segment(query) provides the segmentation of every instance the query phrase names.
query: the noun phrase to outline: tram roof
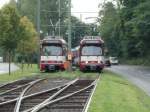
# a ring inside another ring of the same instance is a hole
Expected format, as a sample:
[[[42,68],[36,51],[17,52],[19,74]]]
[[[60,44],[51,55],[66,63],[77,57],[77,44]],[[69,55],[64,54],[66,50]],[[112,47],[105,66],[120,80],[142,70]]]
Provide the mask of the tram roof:
[[[62,38],[64,37],[58,36],[49,36],[45,37],[42,41],[41,39],[41,43],[53,43],[51,42],[60,43],[61,41],[62,44],[66,44],[66,41]]]
[[[103,44],[104,42],[100,36],[86,36],[81,40],[80,44],[83,44],[87,42],[91,43],[95,43],[99,42],[99,43]]]

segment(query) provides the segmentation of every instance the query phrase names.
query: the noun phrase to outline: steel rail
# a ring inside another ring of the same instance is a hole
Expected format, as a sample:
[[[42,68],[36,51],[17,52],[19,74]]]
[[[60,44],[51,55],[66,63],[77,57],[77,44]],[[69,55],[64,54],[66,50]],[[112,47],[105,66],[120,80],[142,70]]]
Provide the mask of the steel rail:
[[[1,88],[10,84],[23,80],[25,80],[25,78],[21,79],[9,82],[1,85],[0,88]]]
[[[42,107],[45,103],[50,102],[50,101],[61,93],[73,84],[79,80],[78,78],[74,80],[69,83],[64,87],[54,94],[44,101],[38,105],[28,110],[24,111],[25,112],[33,111],[33,112],[37,110]]]
[[[34,108],[35,107],[40,104],[37,104],[37,105],[31,108],[23,111],[21,112],[29,112],[33,110]],[[62,87],[56,88],[56,91],[58,89],[59,92],[59,89],[63,88],[67,85],[63,86],[60,86]],[[50,90],[49,92],[51,92]],[[52,91],[53,91],[53,90],[52,89]],[[43,92],[43,94],[44,94],[44,93]],[[35,96],[36,96],[36,95],[35,94]],[[31,95],[31,97],[32,97],[32,96]],[[34,97],[34,96],[33,95],[33,97]],[[54,90],[55,90],[55,89],[54,89]]]
[[[60,86],[55,87],[44,91],[39,92],[25,96],[24,95],[23,100],[34,96],[42,94],[48,92],[58,89],[67,85],[69,83],[65,83],[67,84],[64,84]],[[15,99],[1,103],[0,102],[0,106],[7,104],[12,103],[18,100],[18,98]]]
[[[19,95],[30,83],[34,81],[35,80],[20,80],[14,84],[13,82],[11,86],[11,84],[10,82],[7,86],[6,84],[4,87],[1,88],[5,88],[3,89],[8,91],[5,91],[1,93],[0,94],[0,104],[11,100],[14,99],[16,99]],[[15,98],[13,95],[13,93],[16,93],[17,94]],[[9,90],[7,88],[11,88],[11,87],[13,88]],[[7,98],[8,95],[8,100]],[[6,100],[5,98],[6,96]],[[21,82],[22,81],[24,82]],[[17,86],[14,86],[15,85]],[[6,86],[6,89],[5,87]]]
[[[88,112],[89,107],[91,103],[93,96],[97,87],[97,85],[101,77],[99,73],[98,76],[98,80],[97,78],[95,86],[90,95],[90,96],[87,101],[82,112]]]
[[[82,92],[90,88],[91,87],[96,85],[96,81],[95,80],[92,84],[86,87],[75,92],[64,96],[56,99],[52,100],[51,101],[44,104],[39,108],[35,110],[30,111],[32,112],[37,112],[49,105],[50,105],[57,102],[65,99],[77,94]]]
[[[30,84],[30,82],[28,83],[15,88],[8,90],[4,92],[0,93],[0,96],[8,93],[13,91],[24,87]]]
[[[35,81],[34,81],[29,84],[30,85],[26,87],[22,92],[18,98],[16,105],[14,109],[14,112],[19,112],[20,107],[21,103],[22,100],[25,93],[36,84],[46,79],[39,79]]]
[[[65,82],[67,83],[64,83],[61,85],[54,88],[49,89],[44,91],[37,92],[33,94],[27,95],[29,96],[24,96],[22,101],[27,100],[29,99],[30,101],[30,98],[34,97],[35,99],[36,97],[39,98],[37,96],[41,95],[48,94],[52,91],[56,91],[51,94],[53,94],[58,91],[69,83],[70,82]],[[3,109],[3,106],[9,107],[9,104],[12,109],[13,110],[15,106],[12,108],[11,105],[14,105],[18,99],[17,100],[13,100],[8,102],[6,102],[0,105],[0,107],[1,105]],[[50,90],[51,90],[51,91],[50,92]],[[29,101],[29,103],[30,103],[30,102]],[[38,104],[38,103],[37,102],[37,104]],[[32,107],[32,106],[31,105],[31,107]],[[20,107],[20,109],[21,109],[21,108]]]

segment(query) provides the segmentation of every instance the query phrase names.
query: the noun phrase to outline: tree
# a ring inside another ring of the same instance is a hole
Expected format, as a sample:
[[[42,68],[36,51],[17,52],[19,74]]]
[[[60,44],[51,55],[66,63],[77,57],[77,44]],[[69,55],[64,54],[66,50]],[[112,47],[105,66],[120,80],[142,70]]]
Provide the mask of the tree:
[[[53,31],[55,31],[55,35],[58,35],[59,33],[59,19],[60,17],[60,22],[61,30],[60,34],[67,40],[67,36],[68,24],[68,0],[46,0],[41,0],[41,20],[41,24],[40,24],[43,34],[40,35],[43,37],[49,35],[53,35]],[[93,25],[88,25],[82,22],[78,19],[77,18],[72,16],[71,20],[72,22],[72,43],[73,47],[77,46],[80,40],[82,39],[79,39],[85,35],[90,35],[92,34],[93,26],[96,27]],[[26,16],[30,19],[30,21],[34,23],[34,26],[36,26],[37,10],[37,0],[18,0],[19,6],[19,10],[21,15]],[[60,1],[60,16],[59,13],[59,1]],[[53,23],[54,27],[52,25]]]
[[[102,37],[104,39],[108,49],[110,55],[114,55],[117,56],[121,54],[121,50],[120,35],[120,26],[119,15],[117,11],[117,10],[113,4],[114,3],[108,2],[105,4],[104,4],[102,8],[103,8],[99,13],[99,15],[101,19],[99,22],[100,22],[99,30]]]
[[[23,66],[25,58],[26,57],[27,57],[28,63],[30,63],[28,62],[32,60],[28,58],[30,57],[29,56],[33,54],[33,53],[37,50],[38,46],[39,41],[38,43],[37,33],[32,23],[26,16],[25,16],[21,18],[20,21],[20,26],[22,30],[20,34],[20,35],[22,38],[22,39],[18,45],[17,51],[22,55],[22,68],[23,70]]]
[[[77,18],[73,16],[71,17],[72,29],[72,37],[71,42],[72,40],[72,46],[74,47],[78,46],[82,38],[86,35],[92,35],[92,29],[94,25],[89,24],[85,24],[85,23],[81,21]],[[67,27],[68,25],[68,21],[66,25]],[[67,28],[66,29],[67,31]]]
[[[20,19],[19,15],[18,13],[14,6],[12,6],[9,4],[5,6],[0,10],[0,45],[5,51],[6,53],[7,51],[9,63],[9,76],[10,74],[10,70],[11,58],[13,53],[17,47],[18,44],[21,39],[20,35],[19,37],[20,29],[20,25],[19,27]]]
[[[150,36],[150,1],[148,0],[115,0],[117,3],[117,5],[110,2],[106,2],[106,3],[102,5],[102,10],[100,10],[100,15],[99,15],[101,19],[99,28],[102,36],[104,38],[108,48],[111,54],[115,55],[119,55],[117,56],[128,59],[135,58],[133,59],[138,58],[149,57],[150,52],[149,48],[150,48],[149,40],[150,42],[149,34]]]
[[[64,22],[66,19],[68,12],[67,14],[68,8],[68,0],[46,0],[41,0],[41,19],[40,17],[41,21],[41,30],[43,31],[44,35],[52,35],[53,33],[54,28],[51,23],[52,21],[53,25],[57,25],[56,24],[58,25],[59,17],[60,19],[61,25],[61,30],[63,30],[64,25],[63,27]],[[30,21],[34,23],[34,26],[36,26],[37,22],[37,0],[18,0],[20,14],[23,16],[27,16],[30,20]],[[59,16],[59,1],[60,1],[60,7],[61,5],[60,9],[61,13],[60,14],[60,18]],[[54,26],[57,27],[55,33],[57,36],[58,34],[58,26]],[[65,32],[61,31],[61,35],[63,35],[63,33]]]
[[[78,46],[82,38],[86,35],[95,35],[97,36],[99,32],[97,30],[97,26],[94,24],[86,24],[78,19],[78,18],[73,16],[71,17],[72,29],[71,27],[72,31],[71,37],[72,44],[71,42],[72,46],[73,47],[74,47]],[[68,31],[68,21],[66,20],[64,24],[64,29],[63,27],[62,31],[64,35],[64,37],[67,37]],[[66,38],[65,38],[66,40],[68,39]]]
[[[122,10],[122,19],[124,19],[124,23],[125,33],[124,37],[126,40],[126,46],[127,57],[132,58],[136,58],[140,57],[140,58],[149,54],[149,50],[147,49],[149,46],[149,44],[147,42],[149,41],[148,37],[149,33],[149,27],[148,23],[150,22],[149,20],[150,8],[149,10],[150,4],[150,2],[147,0],[120,0],[122,1],[121,4],[124,7],[120,10]],[[145,40],[146,38],[146,42]]]
[[[133,27],[134,25],[132,32],[133,30],[133,35],[138,38],[135,39],[137,40],[136,47],[138,50],[141,57],[146,56],[144,55],[149,55],[150,53],[150,49],[149,51],[150,45],[149,43],[150,39],[149,37],[150,33],[150,1],[145,1],[147,2],[139,3],[141,4],[137,6],[134,11],[134,17],[136,17],[132,20],[133,22]]]
[[[16,1],[17,0],[10,0],[9,5],[16,7],[17,6]]]

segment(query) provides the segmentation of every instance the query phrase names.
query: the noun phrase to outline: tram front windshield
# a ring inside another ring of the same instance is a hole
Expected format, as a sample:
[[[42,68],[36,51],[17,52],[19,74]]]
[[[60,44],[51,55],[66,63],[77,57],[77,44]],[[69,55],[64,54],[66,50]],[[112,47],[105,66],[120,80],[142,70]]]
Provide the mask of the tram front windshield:
[[[84,56],[98,56],[102,55],[102,48],[99,46],[90,45],[86,46],[83,46],[82,50],[81,51],[81,55]]]
[[[59,45],[44,45],[43,48],[43,55],[46,56],[62,56],[63,50],[62,52],[62,47]]]

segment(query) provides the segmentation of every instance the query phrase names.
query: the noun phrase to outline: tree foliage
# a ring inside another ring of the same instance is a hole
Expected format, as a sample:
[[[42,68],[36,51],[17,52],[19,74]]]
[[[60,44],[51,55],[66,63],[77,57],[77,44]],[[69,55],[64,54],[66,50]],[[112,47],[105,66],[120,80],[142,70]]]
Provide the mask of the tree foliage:
[[[101,34],[105,39],[109,50],[111,55],[115,55],[124,57],[129,58],[135,58],[149,56],[150,52],[149,53],[150,44],[149,46],[150,37],[149,39],[150,31],[150,1],[148,0],[116,0],[117,4],[117,6],[110,2],[105,2],[107,3],[103,5],[103,7],[102,11],[100,11],[101,22],[100,23],[100,30]]]
[[[20,37],[21,35],[22,39],[18,45],[17,52],[19,56],[18,57],[22,63],[22,69],[23,71],[23,66],[24,62],[28,62],[28,64],[32,63],[34,59],[33,57],[37,51],[38,47],[39,49],[38,43],[39,43],[37,35],[37,33],[32,22],[25,16],[21,18],[20,21],[20,26],[22,31],[20,33]]]
[[[103,8],[104,9],[99,12],[99,15],[101,18],[100,22],[99,20],[100,24],[100,28],[99,26],[100,33],[102,37],[105,40],[107,48],[109,49],[109,54],[112,55],[120,55],[120,51],[121,53],[120,49],[121,45],[120,44],[120,34],[119,29],[120,31],[120,24],[119,26],[120,22],[118,18],[119,18],[119,17],[118,13],[113,4],[114,3],[109,2],[106,4],[104,4]]]
[[[37,38],[37,34],[33,25],[26,16],[25,16],[21,18],[20,21],[20,25],[22,29],[22,33],[20,33],[20,35],[22,38],[21,42],[19,44],[18,48],[18,52],[24,54],[31,54],[36,51],[37,47],[38,47],[37,44],[38,46],[37,42],[38,44]]]
[[[11,0],[9,4],[5,5],[0,11],[0,46],[3,51],[4,51],[5,57],[8,57],[9,65],[9,75],[10,73],[10,64],[12,59],[16,53],[16,49],[18,48],[18,50],[21,54],[23,51],[20,49],[23,48],[24,48],[24,53],[29,54],[34,53],[37,47],[37,45],[36,30],[35,30],[33,25],[26,16],[21,18],[21,17],[18,12],[16,8],[15,1],[13,0]],[[24,44],[24,47],[23,46]]]
[[[74,47],[78,46],[82,38],[86,35],[94,35],[92,36],[96,35],[97,37],[98,33],[96,30],[97,30],[97,26],[93,24],[85,24],[85,23],[81,21],[77,18],[73,16],[71,17],[72,29],[72,46]],[[67,23],[66,27],[68,25]],[[67,31],[67,28],[66,29]]]
[[[61,13],[60,11],[60,18],[59,15],[59,0],[41,0],[40,9],[40,18],[41,22],[40,27],[41,25],[41,31],[43,31],[44,35],[52,35],[54,29],[56,28],[55,33],[57,36],[58,34],[58,26],[55,25],[58,25],[59,17],[61,21],[60,20],[61,25],[61,29],[62,31],[65,26],[62,25],[64,25],[64,21],[66,20],[68,12],[67,13],[68,9],[68,0],[60,0],[60,7],[61,5],[60,9]],[[21,15],[26,16],[33,22],[36,27],[37,21],[37,0],[18,0],[19,6],[19,8]],[[61,33],[63,36],[63,31]],[[53,23],[54,27],[52,25]]]
[[[18,44],[21,39],[20,35],[19,37],[20,29],[20,25],[19,27],[20,20],[19,13],[18,15],[17,11],[14,6],[13,6],[9,4],[5,6],[0,10],[0,47],[4,50],[7,55],[6,57],[8,57],[9,63],[9,75],[10,73],[10,65],[12,56],[14,52],[17,47]]]
[[[0,10],[0,25],[1,23],[0,28],[0,46],[7,51],[12,51],[17,47],[17,43],[20,41],[21,37],[19,36],[20,30],[20,25],[19,27],[20,19],[19,14],[17,12],[15,8],[9,5],[6,6],[1,9],[3,10]]]
[[[59,35],[59,19],[60,17],[61,36],[63,36],[67,41],[68,34],[67,36],[68,26],[68,0],[46,0],[41,0],[41,5],[40,10],[41,8],[40,15],[40,21],[41,19],[40,25],[41,31],[44,33],[40,36],[43,37],[49,35],[53,35],[53,31],[55,31],[55,35]],[[83,22],[82,22],[77,18],[72,16],[71,18],[72,24],[72,46],[74,47],[78,45],[80,40],[81,40],[81,37],[85,35],[92,35],[93,29],[93,28],[97,27],[94,25],[88,25]],[[21,15],[26,16],[34,23],[34,26],[36,26],[37,22],[36,17],[37,19],[37,0],[18,0],[19,7],[20,13]],[[60,1],[60,10],[59,7],[59,1]],[[60,11],[60,16],[59,13],[59,9]],[[95,36],[97,34],[96,32]],[[51,25],[53,24],[54,26]]]

